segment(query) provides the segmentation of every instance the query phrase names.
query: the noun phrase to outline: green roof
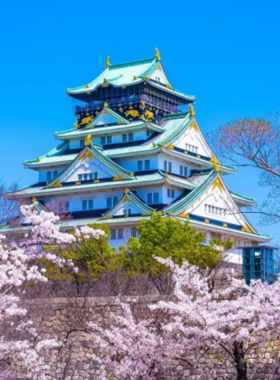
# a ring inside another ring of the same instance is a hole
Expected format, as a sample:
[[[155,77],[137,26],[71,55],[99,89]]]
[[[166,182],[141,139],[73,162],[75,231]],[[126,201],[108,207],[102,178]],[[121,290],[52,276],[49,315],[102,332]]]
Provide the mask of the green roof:
[[[166,213],[172,212],[172,214],[179,214],[184,211],[198,198],[202,195],[201,194],[205,191],[205,189],[209,187],[219,175],[218,173],[213,170],[212,170],[206,175],[195,176],[194,181],[196,185],[195,189],[193,190],[188,194],[182,198],[170,204],[165,210]]]
[[[244,196],[231,191],[230,193],[235,200],[240,201],[245,204],[246,204],[250,205],[255,204],[255,199],[253,198],[246,197]]]
[[[147,129],[160,133],[164,132],[163,128],[155,124],[147,122],[145,122],[141,121],[134,121],[128,124],[122,125],[114,125],[106,127],[94,128],[95,127],[84,129],[72,129],[64,131],[58,132],[55,135],[56,139],[67,140],[73,139],[77,139],[85,137],[89,134],[96,136],[96,135],[100,135],[114,133],[121,133],[130,131],[134,131],[143,129],[147,127]]]
[[[153,86],[161,89],[169,93],[179,96],[188,100],[195,100],[195,97],[192,95],[188,95],[170,88],[164,86],[152,81],[149,81],[148,77],[156,70],[159,65],[161,66],[161,62],[154,58],[149,59],[120,64],[111,65],[105,68],[103,72],[95,79],[91,82],[87,84],[77,87],[72,88],[68,88],[66,92],[70,95],[77,95],[87,93],[93,91],[100,86],[107,85],[111,85],[115,87],[120,87],[138,84],[142,82],[147,81]]]
[[[134,187],[140,187],[143,185],[152,184],[156,184],[156,185],[165,183],[174,185],[178,187],[192,190],[194,187],[192,183],[186,179],[172,175],[165,176],[160,170],[152,174],[138,175],[135,177],[130,177],[130,179],[110,181],[104,181],[97,183],[64,186],[58,187],[48,187],[40,185],[36,186],[28,187],[18,190],[17,194],[28,197],[32,197],[47,196],[51,194],[57,194],[66,193],[77,192],[77,190],[81,193],[84,191],[100,191],[101,189],[127,187],[131,188]],[[57,181],[59,176],[54,180]],[[7,196],[10,193],[6,193]]]
[[[108,157],[105,156],[102,152],[102,150],[98,149],[92,144],[90,146],[86,146],[72,162],[57,176],[47,185],[48,188],[52,187],[53,184],[58,181],[69,167],[74,164],[77,159],[78,161],[80,157],[83,156],[86,151],[88,151],[89,152],[101,162],[116,173],[116,175],[118,175],[128,180],[128,179],[132,180],[134,178],[134,174],[131,172],[125,169],[112,160]]]

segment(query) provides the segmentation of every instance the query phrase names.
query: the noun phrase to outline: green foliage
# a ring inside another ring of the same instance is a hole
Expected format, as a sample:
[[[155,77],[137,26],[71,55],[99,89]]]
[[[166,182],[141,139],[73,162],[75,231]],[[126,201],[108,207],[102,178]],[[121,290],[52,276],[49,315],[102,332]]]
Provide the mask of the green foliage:
[[[125,267],[129,270],[132,275],[143,273],[159,277],[163,276],[166,272],[166,267],[162,265],[154,259],[154,256],[165,258],[170,258],[177,264],[181,265],[183,260],[187,260],[192,264],[204,268],[208,267],[212,268],[218,265],[221,261],[223,252],[232,248],[233,243],[229,241],[223,242],[218,239],[212,240],[209,247],[202,244],[205,240],[204,234],[195,230],[188,222],[183,223],[178,220],[170,218],[164,218],[159,214],[153,214],[149,220],[144,219],[140,221],[138,228],[139,232],[139,239],[131,237],[128,242],[128,247],[120,247],[121,256]]]
[[[107,225],[104,225],[95,223],[88,226],[94,229],[100,229],[104,231],[105,235],[99,237],[99,239],[91,238],[87,239],[81,238],[80,242],[66,247],[55,247],[51,249],[53,253],[66,260],[72,260],[74,266],[79,270],[74,274],[72,269],[66,266],[62,267],[57,266],[52,263],[47,263],[44,258],[44,265],[47,270],[46,275],[49,279],[69,280],[78,283],[84,283],[101,278],[105,271],[112,271],[119,269],[121,266],[121,258],[113,248],[109,245],[108,240],[110,237],[110,231]]]

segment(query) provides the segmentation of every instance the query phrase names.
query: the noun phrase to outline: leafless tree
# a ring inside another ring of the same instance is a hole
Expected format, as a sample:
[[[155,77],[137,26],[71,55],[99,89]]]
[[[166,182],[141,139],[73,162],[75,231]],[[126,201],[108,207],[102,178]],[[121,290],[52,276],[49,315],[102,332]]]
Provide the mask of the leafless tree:
[[[255,119],[245,118],[237,120],[222,126],[208,135],[210,143],[217,154],[225,163],[233,164],[240,167],[246,167],[253,169],[260,170],[259,185],[265,187],[269,190],[266,200],[255,208],[248,208],[245,212],[260,214],[261,222],[266,225],[277,223],[280,221],[280,204],[279,200],[280,192],[280,115],[278,112],[274,117],[269,120],[263,118],[259,119]]]

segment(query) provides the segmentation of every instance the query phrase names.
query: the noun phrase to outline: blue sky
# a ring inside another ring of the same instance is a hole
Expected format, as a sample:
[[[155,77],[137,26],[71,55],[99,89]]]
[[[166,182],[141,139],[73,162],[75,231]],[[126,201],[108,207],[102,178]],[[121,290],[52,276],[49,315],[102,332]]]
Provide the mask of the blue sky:
[[[202,129],[206,133],[236,118],[245,117],[267,117],[280,107],[279,93],[280,85],[279,69],[280,65],[279,32],[280,1],[202,0],[191,1],[182,0],[153,2],[144,0],[140,2],[107,0],[98,2],[85,0],[81,2],[69,0],[43,1],[15,1],[1,3],[0,24],[1,58],[0,63],[0,131],[0,176],[9,184],[17,180],[22,187],[36,182],[38,173],[23,169],[22,160],[35,158],[49,151],[57,144],[53,136],[54,132],[71,128],[75,120],[70,100],[64,92],[66,88],[85,84],[92,80],[102,71],[107,56],[111,55],[111,64],[153,57],[156,45],[159,49],[163,65],[174,87],[188,93],[196,95],[198,99],[195,106],[198,121]],[[242,169],[234,176],[227,176],[226,181],[231,190],[262,200],[266,194],[266,190],[258,187],[258,171]],[[271,227],[258,226],[261,232],[278,236],[279,224]],[[249,216],[250,220],[257,226],[257,216]],[[276,238],[274,243],[280,243],[280,238]]]

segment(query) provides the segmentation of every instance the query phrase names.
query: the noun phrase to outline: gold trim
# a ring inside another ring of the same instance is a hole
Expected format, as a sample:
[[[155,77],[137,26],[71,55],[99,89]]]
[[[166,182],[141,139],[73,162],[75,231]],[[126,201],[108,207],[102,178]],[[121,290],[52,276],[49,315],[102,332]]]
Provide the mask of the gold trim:
[[[161,59],[158,48],[157,47],[153,50],[155,50],[155,56],[154,57],[159,61],[161,61]]]
[[[120,175],[115,175],[113,178],[114,181],[122,180],[126,179]]]
[[[107,67],[111,65],[110,62],[111,57],[109,55],[106,60],[105,66]]]
[[[225,187],[222,182],[220,178],[217,178],[214,182],[212,186],[212,191],[216,189],[214,188],[218,188],[221,192],[225,191]]]
[[[58,180],[50,186],[51,188],[62,187],[63,186],[61,182]]]
[[[82,162],[84,162],[86,158],[89,158],[92,162],[94,158],[94,157],[92,153],[87,150],[81,155],[82,156],[78,159]]]

